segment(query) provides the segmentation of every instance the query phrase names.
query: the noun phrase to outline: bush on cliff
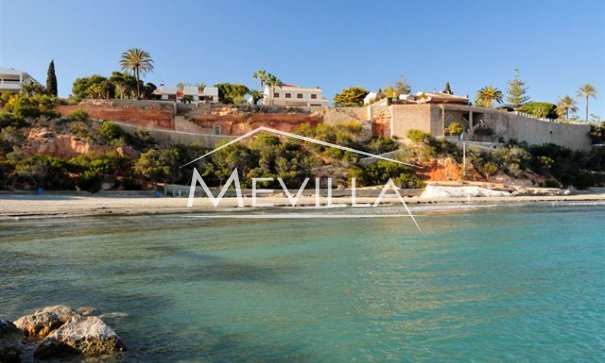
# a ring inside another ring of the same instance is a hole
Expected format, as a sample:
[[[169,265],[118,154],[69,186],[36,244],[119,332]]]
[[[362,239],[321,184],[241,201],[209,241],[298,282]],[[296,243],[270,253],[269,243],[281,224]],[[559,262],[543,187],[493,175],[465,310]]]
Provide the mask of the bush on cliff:
[[[521,112],[527,113],[536,117],[542,118],[546,118],[555,119],[558,117],[556,110],[556,105],[551,103],[545,102],[529,102],[520,107],[519,110]]]
[[[364,99],[368,93],[370,92],[362,87],[356,86],[351,87],[343,89],[342,91],[334,96],[334,105],[338,107],[350,107],[363,106]]]
[[[56,110],[57,98],[42,94],[34,94],[36,95],[29,96],[13,95],[3,107],[4,111],[11,114],[15,117],[20,119],[31,118],[36,118],[42,116],[49,118],[59,117],[60,115]]]
[[[238,84],[224,83],[221,83],[213,85],[218,88],[219,98],[223,104],[236,104],[243,103],[244,97],[250,90],[244,85]]]
[[[399,164],[384,160],[380,160],[366,166],[358,165],[350,169],[349,174],[349,181],[351,184],[351,179],[355,177],[357,186],[363,186],[384,185],[390,178],[399,188],[420,188],[424,186],[424,182],[417,176],[414,170],[409,167]]]

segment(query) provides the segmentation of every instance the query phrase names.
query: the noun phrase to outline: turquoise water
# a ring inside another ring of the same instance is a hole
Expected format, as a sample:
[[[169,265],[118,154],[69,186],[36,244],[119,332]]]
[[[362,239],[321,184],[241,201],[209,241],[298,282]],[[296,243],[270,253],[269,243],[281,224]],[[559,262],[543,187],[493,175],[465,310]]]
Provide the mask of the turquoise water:
[[[122,337],[130,348],[120,361],[255,361],[287,362],[446,361],[509,362],[598,361],[605,359],[605,206],[548,206],[536,207],[510,207],[448,212],[420,211],[419,222],[426,233],[420,235],[408,218],[297,220],[217,220],[189,219],[178,216],[116,217],[0,222],[0,316],[13,320],[29,309],[50,304],[90,305],[113,314],[104,318]]]

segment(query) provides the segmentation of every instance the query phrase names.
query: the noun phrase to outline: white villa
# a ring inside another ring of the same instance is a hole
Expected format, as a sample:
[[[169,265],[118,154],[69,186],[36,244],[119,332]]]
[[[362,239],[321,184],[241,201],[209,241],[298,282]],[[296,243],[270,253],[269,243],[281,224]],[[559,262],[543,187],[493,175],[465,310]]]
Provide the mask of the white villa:
[[[199,90],[197,86],[186,86],[180,87],[174,86],[170,86],[162,84],[154,92],[157,99],[162,100],[177,101],[182,101],[184,96],[191,96],[191,103],[219,103],[219,95],[217,87],[206,86],[203,90]]]
[[[40,84],[34,78],[30,76],[27,72],[10,68],[0,67],[0,93],[20,93],[24,84],[33,83]]]
[[[391,100],[392,103],[401,104],[454,104],[469,105],[469,97],[450,94],[441,92],[434,91],[432,92],[418,92],[415,94],[401,94],[395,99]],[[383,93],[370,92],[364,99],[364,103],[366,106],[375,102],[380,102],[386,105],[387,103],[386,95]]]
[[[270,105],[275,105],[291,107],[317,107],[326,106],[328,101],[327,98],[323,97],[321,88],[317,87],[313,88],[305,88],[291,84],[284,84],[280,87],[276,87],[272,90],[270,86],[265,86],[263,94],[263,104]]]

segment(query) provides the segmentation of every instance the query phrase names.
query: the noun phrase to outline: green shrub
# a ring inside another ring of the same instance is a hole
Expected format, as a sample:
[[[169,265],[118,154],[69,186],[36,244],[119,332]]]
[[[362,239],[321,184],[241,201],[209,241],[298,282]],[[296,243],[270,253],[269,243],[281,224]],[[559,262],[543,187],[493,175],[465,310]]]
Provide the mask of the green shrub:
[[[561,185],[556,179],[552,179],[546,179],[544,182],[543,186],[547,188],[560,188],[561,186]]]
[[[420,178],[410,168],[403,165],[384,160],[380,160],[376,162],[365,166],[358,165],[349,171],[349,178],[355,177],[357,181],[357,186],[364,186],[383,185],[391,178],[395,184],[402,188],[421,188],[424,184]]]
[[[26,126],[27,124],[22,116],[20,116],[6,112],[2,112],[1,114],[0,112],[0,130],[5,128],[6,127],[14,127],[18,128]]]
[[[120,126],[112,122],[107,121],[103,121],[98,128],[97,132],[102,139],[108,143],[112,141],[120,138],[125,136],[125,132],[123,130]]]
[[[464,126],[459,122],[452,122],[448,127],[448,133],[453,136],[461,135],[464,130]]]
[[[72,123],[69,127],[70,132],[75,136],[83,140],[88,141],[92,140],[92,136],[90,132],[90,131],[86,125],[80,122],[76,123]]]
[[[408,131],[407,136],[412,142],[419,143],[428,143],[432,136],[428,133],[418,130],[413,129],[413,130]]]
[[[542,118],[546,118],[555,119],[558,117],[556,110],[556,105],[551,103],[543,102],[529,102],[520,107],[519,110],[521,112],[527,113],[536,117]]]
[[[478,136],[491,136],[495,133],[493,129],[488,127],[480,127],[474,130],[474,134]]]
[[[84,171],[78,178],[77,185],[79,189],[93,193],[97,192],[101,189],[104,176],[101,170],[96,169],[92,168],[94,169],[89,169]]]
[[[484,164],[483,164],[481,168],[483,172],[488,179],[492,176],[493,176],[498,172],[499,168],[499,166],[495,163],[491,161],[489,161]]]
[[[89,119],[89,115],[83,110],[81,109],[77,109],[70,111],[66,116],[66,118],[70,121],[78,121],[85,122]]]
[[[399,148],[399,144],[395,140],[383,137],[377,136],[371,139],[367,144],[366,150],[372,153],[377,154],[381,154],[397,150]]]
[[[591,138],[592,142],[592,144],[601,144],[605,143],[605,122],[602,122],[598,125],[590,125],[591,129],[589,134]]]
[[[42,116],[48,117],[50,118],[59,117],[60,115],[55,109],[57,103],[57,99],[47,95],[38,94],[30,96],[24,96],[16,95],[12,96],[4,107],[5,111],[9,112],[20,118],[34,118]]]

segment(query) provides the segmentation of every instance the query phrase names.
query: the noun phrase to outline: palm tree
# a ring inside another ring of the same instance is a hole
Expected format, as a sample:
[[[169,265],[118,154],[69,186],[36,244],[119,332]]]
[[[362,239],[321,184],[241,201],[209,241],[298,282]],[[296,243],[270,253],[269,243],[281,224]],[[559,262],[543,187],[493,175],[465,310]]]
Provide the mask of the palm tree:
[[[262,92],[258,90],[250,90],[248,93],[251,97],[253,101],[253,103],[255,106],[258,102],[259,101],[263,99],[263,92]]]
[[[263,91],[264,85],[267,79],[268,73],[264,70],[259,70],[257,71],[252,74],[253,79],[256,79],[260,81],[260,89],[262,93]]]
[[[500,104],[502,103],[503,99],[503,93],[498,88],[491,86],[486,86],[477,91],[476,98],[476,103],[481,106],[490,108],[493,107],[493,102],[495,101]]]
[[[277,77],[272,74],[267,74],[267,78],[264,82],[269,86],[271,91],[271,95],[273,95],[276,87],[280,87],[283,86],[283,82],[277,78]],[[273,100],[273,97],[271,97],[271,100]]]
[[[584,84],[586,85],[581,86],[578,91],[578,97],[584,97],[586,101],[586,114],[585,118],[586,122],[588,122],[589,112],[589,98],[591,97],[595,99],[597,98],[597,92],[595,87],[589,84]]]
[[[139,48],[132,48],[122,53],[120,63],[122,70],[132,70],[136,80],[137,86],[137,99],[140,99],[140,75],[148,72],[153,71],[153,64],[154,62],[149,53]]]
[[[564,96],[559,99],[556,110],[559,117],[564,117],[565,119],[569,119],[569,113],[575,113],[579,110],[578,109],[576,105],[576,102],[572,97],[568,96]]]

